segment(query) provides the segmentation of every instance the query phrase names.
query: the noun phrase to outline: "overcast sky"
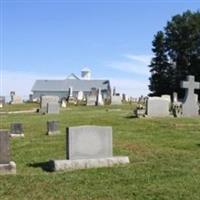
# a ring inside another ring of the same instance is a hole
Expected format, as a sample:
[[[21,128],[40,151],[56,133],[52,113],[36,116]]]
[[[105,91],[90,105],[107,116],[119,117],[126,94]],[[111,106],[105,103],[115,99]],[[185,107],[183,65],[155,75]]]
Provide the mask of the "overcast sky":
[[[70,0],[0,0],[1,10],[0,42],[1,48],[1,88],[0,95],[4,95],[8,96],[10,91],[13,90],[19,95],[26,96],[31,92],[31,87],[36,79],[64,79],[71,73],[79,75],[82,68],[87,66],[91,69],[93,78],[103,78],[110,79],[112,86],[116,86],[117,92],[126,93],[135,97],[148,94],[148,79],[150,75],[148,67],[152,56],[151,50],[153,37],[156,32],[163,29],[167,22],[173,15],[180,14],[188,9],[196,12],[200,6],[200,1],[189,1],[164,0],[156,1],[138,0],[134,1],[100,0],[96,1]]]

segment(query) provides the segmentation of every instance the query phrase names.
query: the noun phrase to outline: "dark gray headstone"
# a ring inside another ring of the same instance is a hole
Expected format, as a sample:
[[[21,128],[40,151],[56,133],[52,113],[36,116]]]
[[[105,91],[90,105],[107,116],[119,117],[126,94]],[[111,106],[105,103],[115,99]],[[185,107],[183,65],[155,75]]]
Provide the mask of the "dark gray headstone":
[[[108,157],[112,157],[112,127],[91,126],[80,126],[78,127],[71,127],[67,128],[67,159],[73,160],[78,159],[102,158]]]
[[[0,164],[8,164],[10,161],[10,155],[9,140],[9,133],[6,131],[1,131],[0,129]]]
[[[59,121],[47,121],[47,133],[50,134],[55,134],[59,133]]]
[[[20,123],[12,123],[10,128],[11,130],[11,134],[22,134],[23,132],[23,125]]]

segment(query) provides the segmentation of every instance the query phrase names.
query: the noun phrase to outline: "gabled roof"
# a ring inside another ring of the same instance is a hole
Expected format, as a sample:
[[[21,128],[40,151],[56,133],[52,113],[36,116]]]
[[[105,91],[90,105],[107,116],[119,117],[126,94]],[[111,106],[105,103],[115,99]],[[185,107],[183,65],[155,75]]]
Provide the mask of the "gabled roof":
[[[32,91],[68,91],[71,86],[74,92],[75,91],[91,91],[91,88],[101,88],[102,90],[106,89],[107,90],[110,84],[109,80],[90,80],[72,79],[67,79],[63,80],[36,80],[32,88]]]
[[[69,79],[81,79],[73,73],[72,73],[66,78]]]

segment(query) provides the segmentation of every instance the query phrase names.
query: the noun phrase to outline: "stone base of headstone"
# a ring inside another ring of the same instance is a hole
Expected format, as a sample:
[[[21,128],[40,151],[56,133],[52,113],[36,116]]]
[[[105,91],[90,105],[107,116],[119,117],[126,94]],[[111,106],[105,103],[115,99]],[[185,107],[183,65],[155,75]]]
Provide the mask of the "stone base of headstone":
[[[16,166],[15,162],[11,161],[10,163],[6,164],[0,164],[0,175],[12,174],[16,174]]]
[[[68,100],[68,104],[71,104],[76,105],[77,103],[77,99],[76,98],[72,96],[73,97],[69,97]]]
[[[24,134],[12,134],[11,132],[10,137],[13,138],[24,137]]]
[[[107,167],[111,167],[115,165],[124,164],[128,164],[129,162],[129,158],[126,156],[122,157],[113,157],[105,158],[91,159],[87,159],[69,160],[50,160],[49,163],[49,170],[52,171],[59,171],[61,170],[70,171],[82,169],[94,168]]]
[[[60,134],[60,131],[50,131],[46,133],[48,134],[46,135],[55,135]]]

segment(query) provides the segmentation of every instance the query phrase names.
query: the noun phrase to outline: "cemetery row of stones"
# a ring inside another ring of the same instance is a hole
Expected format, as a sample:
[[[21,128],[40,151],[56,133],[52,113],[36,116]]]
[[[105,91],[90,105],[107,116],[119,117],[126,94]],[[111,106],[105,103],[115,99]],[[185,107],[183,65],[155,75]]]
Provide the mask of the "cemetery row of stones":
[[[112,127],[84,126],[80,127],[68,127],[66,135],[66,141],[67,147],[66,160],[50,160],[48,163],[49,169],[56,171],[59,170],[69,170],[96,167],[111,166],[115,164],[128,163],[129,161],[128,157],[113,157],[112,152]],[[174,96],[173,107],[176,107],[180,109],[179,113],[176,111],[176,116],[180,113],[184,116],[199,116],[199,109],[198,98],[194,91],[196,89],[200,89],[200,83],[196,82],[194,76],[188,76],[186,81],[181,82],[182,87],[186,89],[186,96],[182,102],[178,101],[176,93]],[[171,101],[169,96],[164,95],[161,97],[151,97],[147,99],[146,108],[145,112],[150,116],[156,117],[160,117],[169,116],[170,112],[170,101]],[[9,149],[9,136],[8,132],[1,131],[0,136],[0,173],[16,173],[16,164],[10,160]],[[41,96],[41,106],[40,111],[43,113],[59,113],[59,98],[55,96],[51,97],[47,96]],[[52,134],[59,133],[58,122],[54,121],[52,122],[47,122],[47,128],[48,134]],[[18,124],[11,124],[11,135],[23,135],[23,128],[21,124],[17,123]],[[141,107],[137,110],[138,114],[142,110]]]
[[[97,167],[110,167],[114,165],[121,164],[125,164],[129,163],[129,158],[126,156],[113,156],[112,149],[112,127],[88,126],[82,126],[78,127],[68,127],[66,130],[66,159],[62,160],[51,160],[45,164],[48,171],[71,170],[90,168]],[[10,159],[10,151],[9,136],[10,134],[6,131],[0,131],[0,174],[16,174],[16,163]],[[58,121],[47,121],[47,135],[55,135],[59,133],[59,126]],[[11,135],[22,135],[23,131],[22,123],[17,123],[15,124],[11,124]]]
[[[180,86],[186,90],[185,98],[182,100],[178,100],[178,96],[176,92],[174,92],[172,102],[170,95],[163,95],[160,97],[149,97],[145,102],[139,103],[137,107],[134,111],[134,114],[138,117],[146,116],[155,117],[166,117],[172,115],[175,117],[181,117],[179,116],[190,117],[194,117],[199,116],[200,105],[199,104],[198,99],[198,95],[194,93],[196,89],[200,89],[200,84],[199,82],[195,82],[195,77],[191,75],[187,76],[187,81],[182,81]]]

